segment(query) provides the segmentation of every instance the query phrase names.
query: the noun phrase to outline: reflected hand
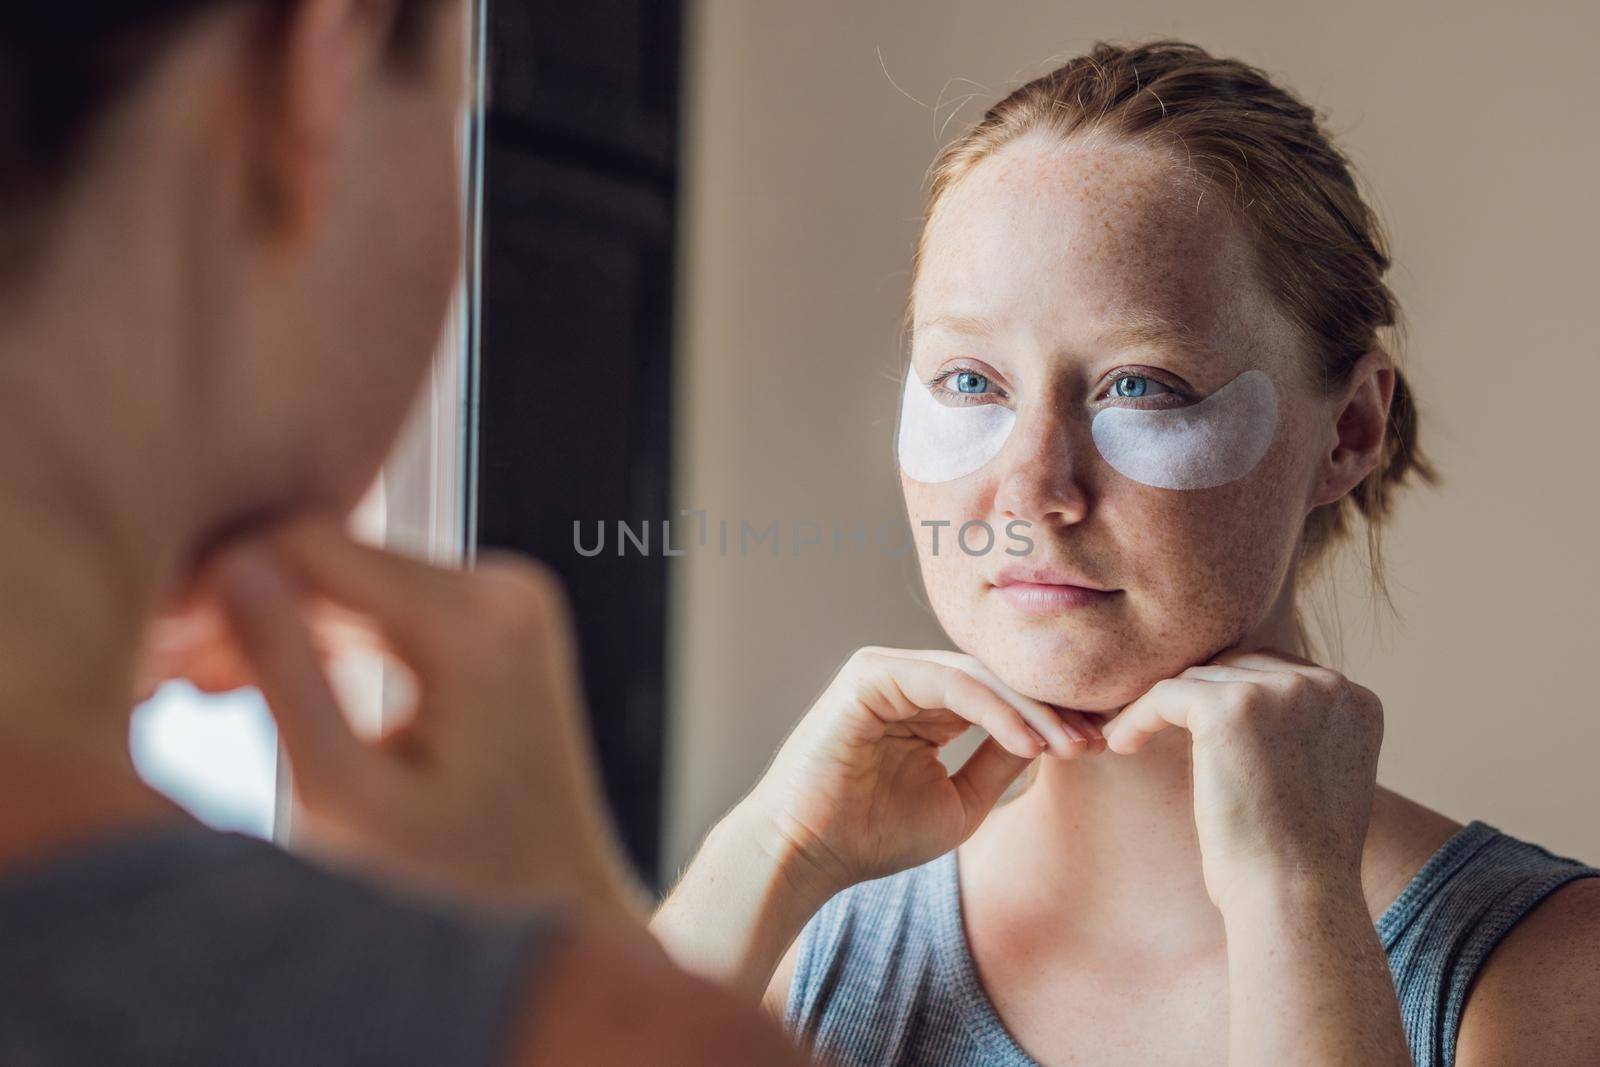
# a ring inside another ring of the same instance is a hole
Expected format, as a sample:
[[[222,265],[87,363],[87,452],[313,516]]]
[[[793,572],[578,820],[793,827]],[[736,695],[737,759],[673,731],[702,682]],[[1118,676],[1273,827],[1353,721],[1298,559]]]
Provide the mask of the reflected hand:
[[[1257,899],[1256,890],[1286,883],[1317,884],[1359,892],[1361,858],[1376,785],[1376,764],[1383,732],[1381,703],[1375,694],[1337,672],[1279,651],[1227,652],[1155,684],[1103,728],[1112,752],[1136,754],[1155,734],[1174,726],[1191,734],[1195,812],[1209,896],[1225,913],[1231,900]]]
[[[852,655],[785,742],[767,773],[741,807],[753,808],[802,859],[827,893],[924,863],[952,849],[971,835],[1022,770],[1045,751],[1061,758],[1077,758],[1102,749],[1098,728],[1076,711],[1061,711],[1012,691],[972,657],[951,652],[864,648]],[[991,734],[956,773],[947,772],[938,751],[976,725]]]

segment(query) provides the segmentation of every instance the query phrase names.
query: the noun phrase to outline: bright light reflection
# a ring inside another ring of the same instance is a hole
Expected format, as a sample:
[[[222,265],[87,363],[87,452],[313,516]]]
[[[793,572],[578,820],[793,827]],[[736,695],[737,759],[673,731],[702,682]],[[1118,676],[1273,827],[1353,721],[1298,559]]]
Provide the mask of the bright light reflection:
[[[167,683],[133,713],[130,742],[134,763],[146,782],[213,827],[269,838],[273,829],[277,759],[275,726],[258,691],[250,689],[219,695],[202,694],[186,682],[176,681]]]

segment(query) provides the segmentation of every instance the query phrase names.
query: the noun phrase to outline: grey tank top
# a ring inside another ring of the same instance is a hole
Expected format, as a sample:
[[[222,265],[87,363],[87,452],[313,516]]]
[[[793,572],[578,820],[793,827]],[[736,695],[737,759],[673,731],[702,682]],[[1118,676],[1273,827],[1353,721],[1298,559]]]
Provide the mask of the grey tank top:
[[[490,915],[398,893],[325,871],[258,840],[183,823],[87,845],[33,866],[0,871],[0,1063],[8,1067],[124,1067],[392,1065],[504,1066],[510,1052],[504,1041],[513,1005],[526,995],[539,958],[565,925],[559,910]]]
[[[1038,1067],[1005,1029],[977,976],[963,927],[954,851],[918,868],[856,886],[834,897],[802,930],[786,1011],[787,1027],[818,1056],[841,1067]],[[1457,832],[1429,859],[1376,923],[1395,984],[1415,1067],[1451,1067],[1461,1014],[1470,985],[1492,948],[1524,916],[1555,889],[1577,878],[1600,876],[1600,871],[1474,821]]]

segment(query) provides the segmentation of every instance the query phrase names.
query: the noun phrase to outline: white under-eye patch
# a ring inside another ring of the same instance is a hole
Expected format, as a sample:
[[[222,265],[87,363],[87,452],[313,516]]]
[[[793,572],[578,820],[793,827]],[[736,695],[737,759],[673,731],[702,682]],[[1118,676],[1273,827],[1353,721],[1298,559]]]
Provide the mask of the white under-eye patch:
[[[897,452],[901,471],[914,481],[934,483],[957,479],[977,471],[1000,452],[1016,420],[1015,411],[996,403],[949,405],[940,402],[918,376],[914,367],[908,367],[904,383],[897,436]]]
[[[1092,436],[1099,452],[1111,467],[1132,480],[1154,487],[1173,489],[1199,489],[1217,486],[1241,478],[1255,468],[1271,446],[1276,427],[1277,399],[1273,382],[1264,372],[1251,368],[1200,402],[1185,407],[1164,409],[1104,408],[1092,419]]]

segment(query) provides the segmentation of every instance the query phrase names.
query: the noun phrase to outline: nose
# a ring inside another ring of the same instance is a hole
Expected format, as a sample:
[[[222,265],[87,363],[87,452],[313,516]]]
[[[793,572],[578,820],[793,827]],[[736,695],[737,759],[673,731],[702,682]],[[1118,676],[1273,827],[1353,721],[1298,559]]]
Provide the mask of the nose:
[[[1008,519],[1021,519],[1032,523],[1069,525],[1081,521],[1087,512],[1088,494],[1082,478],[1094,446],[1087,420],[1067,417],[1046,408],[1020,413],[1009,441],[994,462],[999,465],[994,507]]]

